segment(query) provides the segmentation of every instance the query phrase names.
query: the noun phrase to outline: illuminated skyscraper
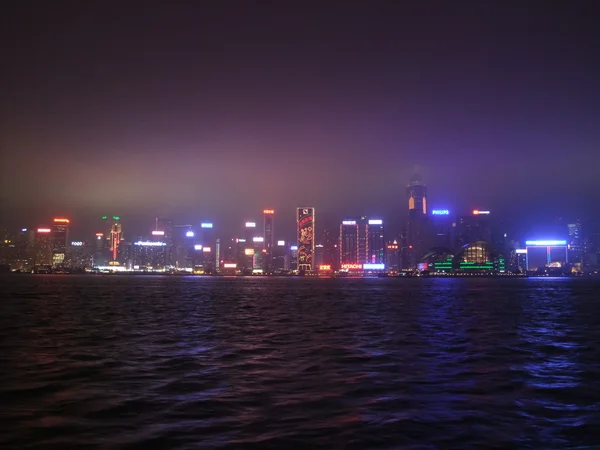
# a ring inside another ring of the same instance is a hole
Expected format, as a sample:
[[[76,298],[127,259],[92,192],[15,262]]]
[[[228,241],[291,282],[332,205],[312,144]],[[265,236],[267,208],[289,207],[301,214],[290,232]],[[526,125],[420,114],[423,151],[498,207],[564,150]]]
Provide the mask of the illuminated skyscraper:
[[[52,262],[53,266],[59,266],[64,264],[69,245],[69,226],[70,222],[69,219],[63,218],[56,218],[53,220],[52,235]]]
[[[53,259],[53,242],[52,229],[44,227],[37,228],[35,239],[35,249],[34,266],[48,266],[52,265]]]
[[[408,249],[409,267],[414,268],[424,254],[427,248],[426,235],[427,237],[427,188],[422,182],[419,174],[415,173],[412,177],[410,183],[407,187],[408,213],[407,230],[407,239]]]
[[[362,263],[380,264],[385,263],[385,245],[383,223],[382,219],[369,219],[366,227],[367,233],[366,260]]]
[[[274,246],[274,218],[275,212],[272,208],[263,210],[264,218],[264,235],[263,233],[264,241],[264,247],[267,251],[268,255],[272,253],[272,249]]]
[[[113,222],[110,229],[109,242],[109,248],[111,256],[111,262],[116,263],[118,259],[119,253],[119,247],[123,238],[122,237],[122,228],[119,216],[113,216]]]
[[[104,260],[100,265],[113,264],[118,264],[119,252],[119,247],[123,239],[122,228],[120,216],[103,216],[102,219],[104,223],[103,230],[103,237],[106,241],[102,252],[103,256],[98,255],[98,260]],[[97,242],[96,248],[100,247]]]
[[[297,212],[298,248],[298,263],[297,268],[301,271],[311,271],[315,269],[314,264],[315,242],[315,211],[313,207],[298,207]]]
[[[386,259],[386,266],[388,270],[392,270],[396,271],[401,269],[400,262],[400,247],[398,242],[399,241],[395,240],[387,244]]]
[[[579,220],[575,222],[567,225],[568,231],[569,260],[570,264],[583,264],[583,256],[584,252],[582,235],[581,224]]]
[[[340,255],[340,267],[349,264],[356,264],[361,263],[359,260],[359,225],[357,219],[347,219],[342,221],[340,228],[339,257]]]

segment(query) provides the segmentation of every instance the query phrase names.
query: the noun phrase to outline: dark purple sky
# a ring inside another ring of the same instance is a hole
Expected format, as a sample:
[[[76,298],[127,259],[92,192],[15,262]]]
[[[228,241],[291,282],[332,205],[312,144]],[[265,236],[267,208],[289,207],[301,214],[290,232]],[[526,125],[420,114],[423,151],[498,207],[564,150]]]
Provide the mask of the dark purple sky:
[[[322,224],[336,223],[345,215],[376,214],[398,225],[405,212],[405,184],[417,164],[430,191],[430,205],[460,211],[477,207],[528,220],[555,215],[584,215],[600,201],[600,92],[600,45],[595,2],[565,2],[563,7],[550,7],[548,2],[495,2],[479,0],[452,2],[356,2],[364,5],[291,6],[289,2],[142,2],[123,7],[122,2],[17,2],[4,13],[1,88],[2,183],[1,198],[3,219],[41,222],[56,212],[85,221],[104,213],[133,217],[169,215],[183,222],[238,222],[257,217],[264,207],[277,208],[280,223],[293,224],[295,205],[314,205]]]

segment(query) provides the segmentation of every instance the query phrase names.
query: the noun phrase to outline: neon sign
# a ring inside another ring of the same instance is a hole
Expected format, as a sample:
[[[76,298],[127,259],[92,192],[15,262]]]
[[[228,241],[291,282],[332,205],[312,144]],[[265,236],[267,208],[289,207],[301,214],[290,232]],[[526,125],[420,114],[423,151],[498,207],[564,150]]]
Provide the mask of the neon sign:
[[[298,246],[292,246],[291,245],[290,250],[295,251],[299,250],[298,249]]]
[[[344,269],[352,269],[354,270],[363,268],[362,264],[348,263],[350,264],[342,264],[341,268]]]
[[[367,263],[363,264],[363,269],[366,270],[384,270],[385,268],[385,264],[381,263]]]
[[[224,263],[223,266],[225,268],[233,268],[233,269],[237,268],[237,264],[235,263]]]
[[[73,241],[72,243],[71,241],[71,246],[78,247],[82,246],[85,244],[81,241]]]
[[[254,249],[250,248],[249,249],[245,249],[244,253],[245,253],[246,256],[250,256],[254,255],[255,252]]]
[[[527,253],[527,249],[516,249],[515,252],[517,254],[525,254]]]
[[[201,228],[213,228],[213,224],[211,223],[201,223]]]
[[[205,253],[211,252],[211,247],[204,247],[203,246],[202,251]]]
[[[529,240],[527,241],[526,242],[526,246],[566,246],[568,241],[564,240]]]
[[[320,265],[319,267],[319,271],[320,270],[326,271],[331,270],[331,265]]]
[[[448,215],[450,214],[448,209],[442,209],[438,210],[432,210],[432,215]]]
[[[374,220],[369,220],[368,223],[370,225],[382,225],[383,223],[384,222],[380,219],[372,219]]]
[[[164,231],[156,230],[154,231],[152,231],[152,235],[155,236],[164,236],[165,234],[165,232]]]
[[[356,221],[354,220],[344,220],[343,222],[342,220],[342,225],[356,225]]]
[[[139,242],[135,242],[134,245],[139,246],[146,246],[153,247],[166,246],[166,243],[162,242],[150,241],[137,241]]]
[[[253,242],[257,243],[261,243],[264,242],[264,238],[262,237],[253,237]]]
[[[280,246],[285,246],[285,241],[281,240],[279,240],[278,242],[277,240],[277,245]]]
[[[272,209],[265,209],[264,211],[263,209],[263,214],[267,215],[271,215],[275,214],[275,211]]]
[[[186,237],[194,237],[194,232],[192,231],[187,231],[186,233]]]
[[[246,222],[245,225],[246,228],[254,228],[256,227],[256,223],[254,222]]]
[[[50,233],[51,231],[51,229],[47,228],[38,228],[37,231],[39,233]]]
[[[66,224],[70,223],[69,219],[63,218],[54,218],[54,223],[66,223]]]
[[[195,245],[194,246],[194,250],[198,251],[202,250],[203,246],[201,244],[197,244]]]
[[[490,211],[483,211],[477,210],[473,210],[473,215],[489,215],[490,213]]]

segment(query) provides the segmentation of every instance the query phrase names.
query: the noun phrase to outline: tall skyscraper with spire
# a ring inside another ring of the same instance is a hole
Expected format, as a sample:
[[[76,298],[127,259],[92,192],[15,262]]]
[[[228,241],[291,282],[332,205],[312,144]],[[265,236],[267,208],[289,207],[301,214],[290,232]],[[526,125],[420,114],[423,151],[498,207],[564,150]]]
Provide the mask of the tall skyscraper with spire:
[[[423,183],[420,174],[415,172],[412,176],[407,188],[408,217],[407,224],[407,237],[409,266],[415,268],[426,251],[427,247],[426,237],[427,233],[427,188]]]

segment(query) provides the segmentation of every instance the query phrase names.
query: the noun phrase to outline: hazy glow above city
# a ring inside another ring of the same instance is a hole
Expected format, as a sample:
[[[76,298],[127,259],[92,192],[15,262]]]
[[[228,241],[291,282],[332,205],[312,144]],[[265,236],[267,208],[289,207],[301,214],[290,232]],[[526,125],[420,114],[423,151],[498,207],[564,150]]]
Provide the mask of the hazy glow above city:
[[[0,202],[3,224],[37,226],[42,217],[60,214],[78,219],[76,224],[92,231],[95,217],[107,211],[119,211],[136,229],[158,214],[181,222],[205,217],[226,227],[270,207],[280,212],[278,222],[293,230],[293,207],[304,204],[316,206],[322,226],[336,226],[339,217],[358,213],[380,218],[400,228],[405,185],[416,165],[420,168],[435,208],[459,212],[481,206],[503,216],[510,226],[530,225],[557,216],[598,218],[595,206],[600,199],[597,117],[599,66],[595,15],[547,5],[543,16],[522,4],[469,5],[442,2],[434,6],[392,3],[369,9],[356,4],[322,6],[317,14],[304,6],[280,3],[263,12],[252,5],[162,4],[142,13],[131,6],[90,3],[86,6],[41,4],[32,9],[18,3],[6,11],[7,23],[2,31],[13,46],[5,56],[1,78],[5,102],[1,105],[3,129]],[[551,17],[573,26],[556,27]]]

